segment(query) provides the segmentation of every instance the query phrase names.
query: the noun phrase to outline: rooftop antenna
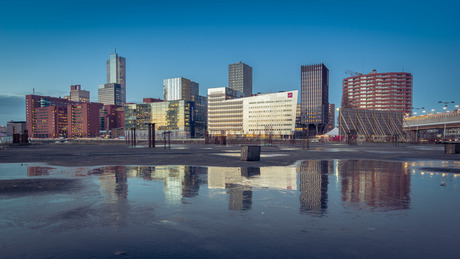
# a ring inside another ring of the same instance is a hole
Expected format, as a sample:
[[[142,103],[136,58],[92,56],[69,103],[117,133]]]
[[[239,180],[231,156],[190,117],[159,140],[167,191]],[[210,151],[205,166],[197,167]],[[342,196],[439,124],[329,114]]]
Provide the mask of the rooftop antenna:
[[[116,53],[116,47],[115,49],[115,55]]]

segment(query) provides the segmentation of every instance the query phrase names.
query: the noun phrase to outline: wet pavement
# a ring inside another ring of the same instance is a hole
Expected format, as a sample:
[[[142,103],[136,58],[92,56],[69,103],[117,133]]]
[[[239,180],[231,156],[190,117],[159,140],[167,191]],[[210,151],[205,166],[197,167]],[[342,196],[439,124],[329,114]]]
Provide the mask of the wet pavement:
[[[32,258],[145,257],[168,258],[186,257],[213,258],[278,258],[282,257],[325,258],[381,258],[396,257],[425,258],[449,258],[458,255],[457,243],[460,237],[460,204],[458,200],[460,192],[460,161],[413,161],[333,160],[301,160],[290,166],[267,166],[222,167],[214,166],[150,165],[79,166],[75,167],[49,165],[38,163],[0,163],[0,258]]]

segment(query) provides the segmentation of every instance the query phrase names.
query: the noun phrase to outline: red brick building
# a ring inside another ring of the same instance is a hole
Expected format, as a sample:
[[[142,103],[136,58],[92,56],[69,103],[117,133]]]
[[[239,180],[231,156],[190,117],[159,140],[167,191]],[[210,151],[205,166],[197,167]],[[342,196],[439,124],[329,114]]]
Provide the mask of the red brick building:
[[[99,111],[102,107],[102,104],[96,103],[83,103],[73,102],[66,99],[46,96],[30,95],[26,95],[26,125],[30,138],[47,138],[70,137],[92,137],[99,136]]]
[[[68,118],[67,133],[67,137],[71,138],[80,137],[86,138],[91,137],[95,137],[99,136],[99,111],[102,109],[103,105],[99,103],[72,103],[67,105],[67,114]]]
[[[409,73],[401,72],[379,73],[374,69],[371,73],[363,75],[357,75],[343,79],[342,108],[356,108],[370,110],[378,110],[403,112],[405,114],[411,114],[412,108],[413,84],[413,76]]]
[[[66,99],[46,96],[30,95],[26,95],[26,125],[30,138],[54,138],[67,136],[67,104],[72,102]]]
[[[109,133],[112,129],[117,129],[124,128],[124,108],[123,106],[113,105],[104,105],[102,109],[101,108],[99,117],[100,121],[100,130],[103,131],[107,131],[108,129]]]

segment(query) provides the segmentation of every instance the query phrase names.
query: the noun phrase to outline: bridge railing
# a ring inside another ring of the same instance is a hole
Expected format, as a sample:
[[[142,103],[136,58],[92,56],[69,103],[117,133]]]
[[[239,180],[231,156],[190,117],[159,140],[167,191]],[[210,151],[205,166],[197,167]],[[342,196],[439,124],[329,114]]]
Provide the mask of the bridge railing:
[[[407,127],[415,126],[420,125],[442,123],[459,121],[460,123],[460,113],[458,112],[455,112],[451,113],[445,113],[441,114],[425,115],[420,116],[408,117],[404,118],[404,126]]]

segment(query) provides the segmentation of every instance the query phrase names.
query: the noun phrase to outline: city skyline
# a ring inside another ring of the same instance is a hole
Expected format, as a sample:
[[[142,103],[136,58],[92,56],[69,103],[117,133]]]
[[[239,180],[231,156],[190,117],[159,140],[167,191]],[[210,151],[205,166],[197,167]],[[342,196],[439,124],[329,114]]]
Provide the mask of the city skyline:
[[[382,72],[410,72],[414,77],[413,106],[441,111],[442,105],[438,101],[459,101],[460,91],[453,76],[459,68],[460,21],[456,20],[454,10],[460,5],[453,1],[442,1],[437,6],[427,2],[388,2],[384,5],[358,1],[351,3],[332,1],[327,3],[288,1],[281,4],[271,1],[247,3],[245,10],[239,10],[238,4],[203,1],[155,3],[139,2],[129,4],[114,0],[110,6],[102,1],[95,4],[88,1],[59,3],[53,1],[22,3],[21,5],[9,1],[3,5],[7,11],[0,19],[0,38],[2,43],[0,69],[1,106],[0,125],[9,120],[25,120],[24,98],[26,94],[35,94],[62,97],[67,94],[69,86],[77,84],[91,92],[91,101],[97,101],[97,86],[106,80],[105,62],[114,49],[128,60],[127,102],[141,102],[144,97],[162,98],[163,92],[163,79],[178,77],[192,78],[201,84],[200,94],[204,96],[208,88],[228,86],[228,64],[242,61],[254,67],[253,92],[267,93],[300,89],[299,71],[301,65],[324,63],[330,70],[330,102],[340,107],[342,80],[347,77],[346,70],[366,73],[375,69]],[[194,13],[193,20],[168,15],[173,10],[179,14]],[[125,19],[109,19],[113,13],[124,13]],[[75,15],[86,18],[75,20]]]

